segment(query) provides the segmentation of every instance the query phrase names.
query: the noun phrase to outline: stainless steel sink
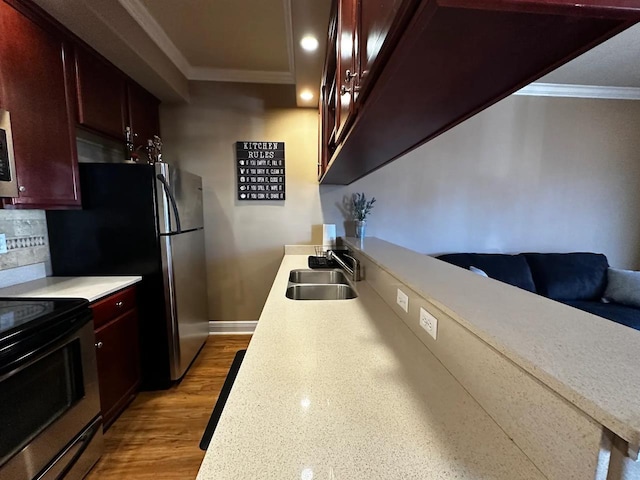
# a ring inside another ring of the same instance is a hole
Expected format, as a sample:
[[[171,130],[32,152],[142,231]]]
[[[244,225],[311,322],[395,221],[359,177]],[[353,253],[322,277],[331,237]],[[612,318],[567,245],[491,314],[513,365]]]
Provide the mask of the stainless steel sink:
[[[304,284],[340,284],[349,285],[347,278],[341,270],[311,270],[300,269],[296,270],[291,270],[289,280],[291,283]]]
[[[286,297],[295,300],[342,300],[357,298],[357,293],[350,285],[340,284],[293,284],[288,287],[286,291]]]

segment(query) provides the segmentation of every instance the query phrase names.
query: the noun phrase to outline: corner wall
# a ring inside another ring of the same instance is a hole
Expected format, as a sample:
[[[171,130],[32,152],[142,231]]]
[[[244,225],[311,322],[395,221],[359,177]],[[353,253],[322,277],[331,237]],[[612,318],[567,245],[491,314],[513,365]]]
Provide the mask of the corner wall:
[[[190,89],[191,100],[189,104],[161,106],[161,128],[163,136],[165,161],[178,163],[182,168],[203,177],[208,280],[209,314],[211,320],[257,320],[272,284],[283,255],[283,245],[320,243],[322,238],[315,238],[322,220],[317,179],[317,148],[318,114],[316,110],[295,108],[295,93],[291,86],[193,82]],[[236,199],[235,141],[285,141],[286,198],[284,202],[243,202]]]
[[[614,267],[640,268],[640,102],[605,100],[568,99],[511,96],[432,141],[349,186],[320,186],[325,223],[336,223],[339,234],[353,230],[351,224],[345,220],[340,207],[345,196],[358,191],[378,199],[368,222],[366,233],[420,252],[436,254],[449,252],[592,251],[605,253]]]

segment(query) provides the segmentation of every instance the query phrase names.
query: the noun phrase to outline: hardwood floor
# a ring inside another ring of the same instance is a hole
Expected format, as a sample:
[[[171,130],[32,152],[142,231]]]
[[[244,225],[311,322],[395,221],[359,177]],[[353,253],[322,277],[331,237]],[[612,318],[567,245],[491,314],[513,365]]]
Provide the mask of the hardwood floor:
[[[160,479],[194,479],[204,456],[198,445],[236,352],[247,347],[251,337],[247,335],[226,335],[222,336],[210,336],[204,348],[179,385],[165,391],[141,392],[123,414],[118,418],[105,435],[105,452],[88,476],[87,480]]]

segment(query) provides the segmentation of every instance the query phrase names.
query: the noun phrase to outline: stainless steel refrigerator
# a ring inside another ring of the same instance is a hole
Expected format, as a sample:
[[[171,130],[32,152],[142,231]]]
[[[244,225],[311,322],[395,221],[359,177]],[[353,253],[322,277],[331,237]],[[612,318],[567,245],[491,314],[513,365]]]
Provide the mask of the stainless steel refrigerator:
[[[140,321],[141,362],[143,389],[165,388],[183,376],[206,340],[208,333],[206,266],[201,178],[165,163],[150,165],[90,163],[80,165],[80,181],[83,209],[76,211],[48,211],[47,217],[53,274],[58,276],[77,275],[143,275],[143,280],[138,287],[138,305]]]

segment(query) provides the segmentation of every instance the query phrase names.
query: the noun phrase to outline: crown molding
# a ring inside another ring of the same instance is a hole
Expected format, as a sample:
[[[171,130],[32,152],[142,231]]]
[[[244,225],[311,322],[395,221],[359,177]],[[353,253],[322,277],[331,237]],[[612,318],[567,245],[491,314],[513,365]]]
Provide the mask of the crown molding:
[[[288,84],[294,84],[294,58],[291,7],[291,0],[283,0],[287,41],[287,51],[289,71],[260,71],[227,69],[200,67],[193,67],[168,36],[164,30],[153,17],[141,0],[117,0],[162,51],[174,64],[188,80],[251,83]]]
[[[192,67],[187,77],[189,80],[204,81],[235,82],[244,83],[290,84],[295,84],[294,75],[290,72],[255,71],[196,67]]]
[[[283,0],[284,18],[287,43],[288,67],[293,78],[295,74],[294,50],[293,37],[293,26],[292,21],[293,17],[292,12],[291,0]]]
[[[168,57],[188,80],[188,73],[192,67],[188,61],[168,36],[164,30],[153,17],[143,3],[139,0],[119,0],[119,2],[132,17],[162,51]]]
[[[555,97],[574,98],[607,99],[632,100],[640,100],[640,88],[630,87],[597,86],[564,84],[539,83],[533,83],[514,93],[514,95],[529,96]]]

